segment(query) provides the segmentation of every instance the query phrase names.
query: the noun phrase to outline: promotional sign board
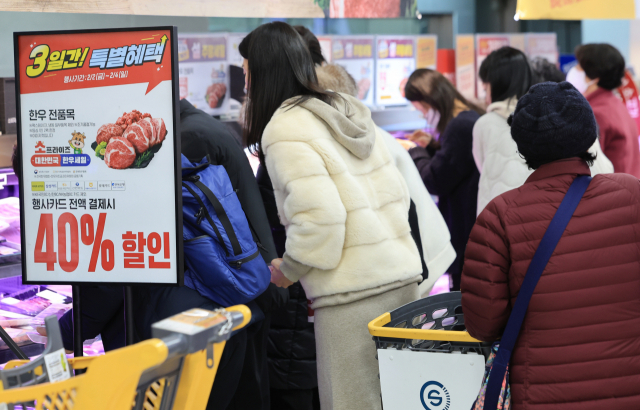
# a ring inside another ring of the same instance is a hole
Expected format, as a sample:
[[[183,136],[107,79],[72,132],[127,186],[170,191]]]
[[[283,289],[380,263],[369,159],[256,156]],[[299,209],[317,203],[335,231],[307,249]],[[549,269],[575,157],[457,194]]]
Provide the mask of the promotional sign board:
[[[329,18],[415,18],[417,9],[417,0],[395,0],[375,1],[373,2],[365,0],[315,0],[315,3],[327,6],[329,14]]]
[[[381,389],[384,410],[470,410],[480,390],[485,367],[484,356],[475,354],[460,354],[425,352],[418,352],[407,350],[385,349],[377,349],[378,355]]]
[[[544,58],[553,64],[558,64],[559,57],[557,41],[557,33],[530,33],[526,35],[526,48],[525,52],[530,59],[538,57]]]
[[[358,91],[358,98],[365,104],[369,106],[374,105],[374,57],[374,37],[370,36],[366,36],[350,37],[334,37],[332,40],[332,62],[345,68],[348,73],[355,79]]]
[[[416,37],[416,68],[425,68],[436,69],[437,65],[437,54],[438,50],[437,43],[437,35],[426,35]]]
[[[473,35],[458,35],[456,38],[456,87],[465,98],[475,99],[476,93],[475,49],[475,40]]]
[[[197,108],[211,115],[219,115],[229,111],[229,78],[227,58],[227,34],[208,33],[206,34],[180,34],[178,40],[180,99],[185,98]]]
[[[332,38],[327,36],[323,36],[321,37],[317,37],[320,44],[321,49],[323,57],[324,57],[327,63],[331,63],[332,61]]]
[[[415,46],[414,37],[402,36],[377,36],[376,41],[376,90],[375,103],[380,106],[405,105],[409,103],[404,96],[404,89],[409,77],[415,69]]]
[[[638,0],[615,0],[615,2],[608,0],[547,0],[543,1],[539,0],[518,0],[515,20],[540,19],[573,20],[594,19],[629,19],[640,18],[640,11],[636,5]]]
[[[490,53],[500,48],[507,46],[511,46],[512,42],[509,34],[478,34],[476,37],[476,75],[479,70],[482,63]],[[478,75],[477,79],[476,94],[479,100],[483,101],[485,97],[485,92],[482,83]]]
[[[638,90],[630,70],[625,70],[625,75],[622,80],[622,85],[616,90],[622,100],[625,104],[631,116],[636,122],[640,130],[640,102]]]
[[[239,113],[246,94],[245,89],[245,79],[242,65],[244,60],[238,49],[239,45],[246,35],[247,34],[229,33],[227,37],[227,59],[229,66],[229,111],[232,113]]]
[[[517,49],[521,51],[526,53],[526,35],[524,34],[509,34],[509,46]]]
[[[182,223],[177,65],[177,29],[173,27],[150,27],[146,28],[14,33],[15,73],[17,83],[18,139],[21,155],[20,211],[21,215],[23,282],[30,283],[136,283],[182,284]]]

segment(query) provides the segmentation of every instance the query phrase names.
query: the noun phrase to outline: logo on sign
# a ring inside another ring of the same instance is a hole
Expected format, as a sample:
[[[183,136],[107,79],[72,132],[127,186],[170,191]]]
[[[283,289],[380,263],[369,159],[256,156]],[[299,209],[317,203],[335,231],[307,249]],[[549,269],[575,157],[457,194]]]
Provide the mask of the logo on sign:
[[[451,405],[451,398],[448,391],[441,383],[434,381],[429,381],[422,386],[420,394],[421,402],[425,410],[449,410]]]

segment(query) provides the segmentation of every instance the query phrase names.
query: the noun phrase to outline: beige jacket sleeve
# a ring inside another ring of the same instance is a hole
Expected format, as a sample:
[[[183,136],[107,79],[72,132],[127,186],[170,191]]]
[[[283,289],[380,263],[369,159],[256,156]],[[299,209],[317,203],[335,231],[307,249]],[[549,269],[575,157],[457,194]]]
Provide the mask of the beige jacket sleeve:
[[[322,158],[314,148],[306,142],[294,141],[280,141],[270,145],[265,153],[267,168],[273,184],[280,218],[286,229],[287,237],[281,270],[288,279],[295,282],[314,268],[325,270],[336,268],[341,260],[345,239],[345,227],[347,213],[335,184]]]

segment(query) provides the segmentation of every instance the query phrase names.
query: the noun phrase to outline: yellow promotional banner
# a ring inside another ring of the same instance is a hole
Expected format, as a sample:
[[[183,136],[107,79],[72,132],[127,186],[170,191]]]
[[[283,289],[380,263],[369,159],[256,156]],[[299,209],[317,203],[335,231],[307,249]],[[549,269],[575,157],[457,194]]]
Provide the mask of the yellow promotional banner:
[[[416,63],[416,68],[428,68],[435,69],[437,60],[437,36],[433,35],[434,36],[421,36],[417,38],[416,42],[417,46]]]
[[[516,15],[516,19],[525,20],[545,19],[566,20],[599,19],[635,19],[636,15],[635,0],[518,0]]]

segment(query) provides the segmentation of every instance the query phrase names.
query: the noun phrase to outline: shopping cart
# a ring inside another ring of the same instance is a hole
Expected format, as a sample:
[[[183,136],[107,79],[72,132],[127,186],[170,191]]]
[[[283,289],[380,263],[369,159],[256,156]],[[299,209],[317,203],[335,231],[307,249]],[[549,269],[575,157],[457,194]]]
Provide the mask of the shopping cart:
[[[471,337],[466,331],[462,309],[460,292],[452,292],[432,296],[413,302],[380,316],[369,323],[369,330],[376,344],[378,355],[383,404],[385,410],[446,410],[469,410],[478,394],[483,377],[485,361],[491,351],[491,344],[482,342]]]
[[[69,359],[69,369],[86,369],[86,373],[59,381],[63,377],[46,365],[46,356],[33,362],[11,361],[0,374],[3,384],[0,388],[0,409],[6,408],[11,410],[15,408],[43,410],[138,410],[205,409],[225,344],[234,330],[244,327],[251,319],[251,312],[246,306],[240,305],[229,308],[212,311],[193,309],[154,324],[151,329],[154,338],[97,357]],[[47,334],[58,324],[50,323],[47,317]],[[57,346],[47,346],[45,353],[52,354]],[[8,384],[3,383],[5,379],[10,380]]]

